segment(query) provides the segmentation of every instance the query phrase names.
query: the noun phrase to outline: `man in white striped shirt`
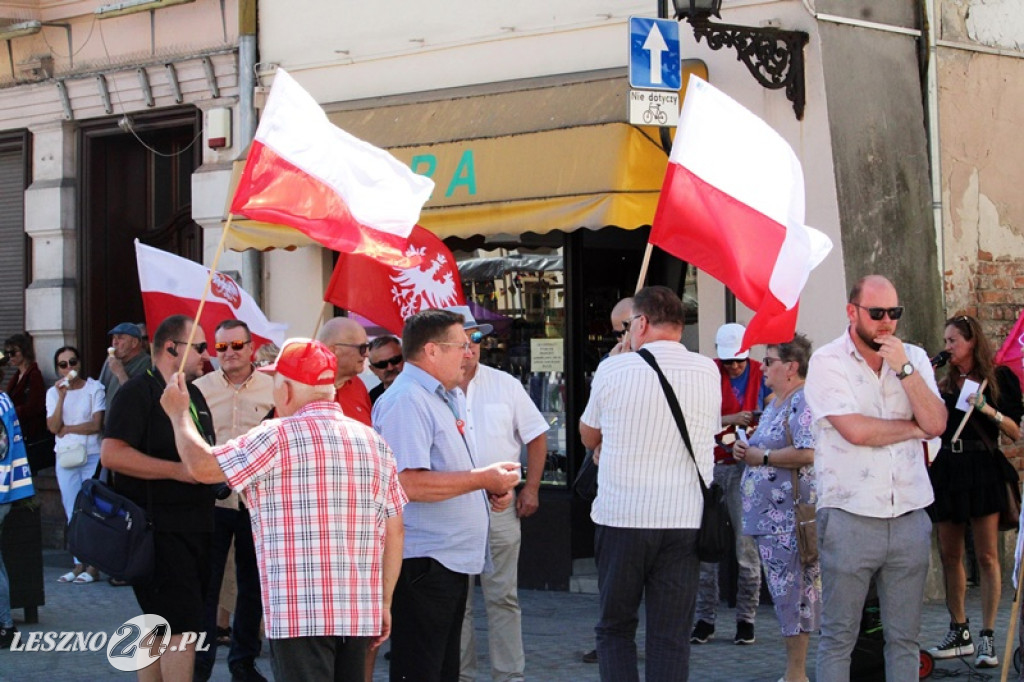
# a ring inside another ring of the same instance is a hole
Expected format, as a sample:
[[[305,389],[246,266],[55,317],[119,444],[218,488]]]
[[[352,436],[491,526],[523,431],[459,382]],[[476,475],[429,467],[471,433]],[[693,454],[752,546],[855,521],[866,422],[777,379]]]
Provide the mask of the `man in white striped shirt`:
[[[696,540],[703,506],[696,468],[685,447],[656,374],[638,353],[625,353],[603,360],[594,376],[589,403],[581,419],[580,434],[587,449],[601,448],[598,495],[592,506],[592,518],[596,525],[595,550],[599,579],[601,616],[596,629],[601,680],[628,681],[638,679],[635,631],[641,595],[646,594],[646,680],[679,681],[689,679],[689,635],[693,617],[699,565],[696,553]],[[673,388],[680,404],[702,476],[709,483],[712,477],[714,436],[720,429],[720,374],[711,360],[689,351],[679,342],[684,326],[684,308],[678,296],[665,286],[643,288],[634,296],[629,332],[631,350],[649,349]]]

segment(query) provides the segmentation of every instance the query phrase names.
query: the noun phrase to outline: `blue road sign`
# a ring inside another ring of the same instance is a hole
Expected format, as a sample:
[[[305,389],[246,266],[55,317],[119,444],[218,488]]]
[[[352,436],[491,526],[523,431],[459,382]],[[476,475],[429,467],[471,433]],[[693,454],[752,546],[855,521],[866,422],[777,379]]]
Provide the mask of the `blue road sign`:
[[[681,87],[681,56],[679,34],[679,25],[675,20],[638,17],[629,17],[630,33],[629,72],[630,85],[635,88],[679,91]]]

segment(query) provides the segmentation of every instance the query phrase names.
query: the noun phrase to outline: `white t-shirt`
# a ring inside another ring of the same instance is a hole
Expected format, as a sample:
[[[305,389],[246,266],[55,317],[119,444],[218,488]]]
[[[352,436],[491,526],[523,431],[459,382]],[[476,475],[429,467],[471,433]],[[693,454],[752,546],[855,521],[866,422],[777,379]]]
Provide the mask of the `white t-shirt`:
[[[94,413],[105,412],[106,407],[104,386],[98,381],[87,377],[85,386],[76,390],[68,390],[63,405],[62,420],[65,425],[72,426],[90,422]],[[71,434],[56,438],[56,446],[59,450],[62,443],[69,444],[80,442],[85,445],[88,454],[99,454],[101,438],[98,433],[89,435]],[[58,401],[57,387],[51,386],[46,393],[46,408],[47,418],[54,415]]]
[[[481,467],[504,461],[520,462],[521,446],[548,432],[549,425],[518,380],[510,374],[484,365],[479,365],[476,374],[468,385],[466,394],[467,410],[466,423],[467,435],[476,458],[476,465]]]

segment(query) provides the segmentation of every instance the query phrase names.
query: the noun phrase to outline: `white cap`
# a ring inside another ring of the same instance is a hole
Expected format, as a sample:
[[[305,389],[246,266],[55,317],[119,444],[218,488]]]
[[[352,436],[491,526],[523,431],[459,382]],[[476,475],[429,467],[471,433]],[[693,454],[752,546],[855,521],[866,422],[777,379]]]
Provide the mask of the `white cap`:
[[[718,358],[723,360],[732,359],[747,359],[750,353],[746,351],[739,353],[745,331],[745,327],[737,323],[728,323],[720,327],[716,335],[716,340],[715,340]]]

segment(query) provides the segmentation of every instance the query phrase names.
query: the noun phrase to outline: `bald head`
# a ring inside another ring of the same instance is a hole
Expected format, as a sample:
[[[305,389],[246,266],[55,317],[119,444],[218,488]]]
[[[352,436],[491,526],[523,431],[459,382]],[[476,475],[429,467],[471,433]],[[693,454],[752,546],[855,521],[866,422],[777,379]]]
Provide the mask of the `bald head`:
[[[368,338],[364,328],[355,320],[345,317],[336,317],[326,322],[318,333],[317,338],[334,352],[337,360],[336,385],[340,385],[363,371],[364,365],[368,350]]]
[[[613,331],[621,331],[624,327],[624,323],[629,320],[632,313],[633,301],[633,297],[626,297],[618,302],[611,311],[610,316]]]
[[[874,293],[896,294],[896,290],[892,282],[882,275],[868,275],[857,281],[851,290],[849,295],[848,302],[855,304],[860,303],[861,296],[867,291]]]

